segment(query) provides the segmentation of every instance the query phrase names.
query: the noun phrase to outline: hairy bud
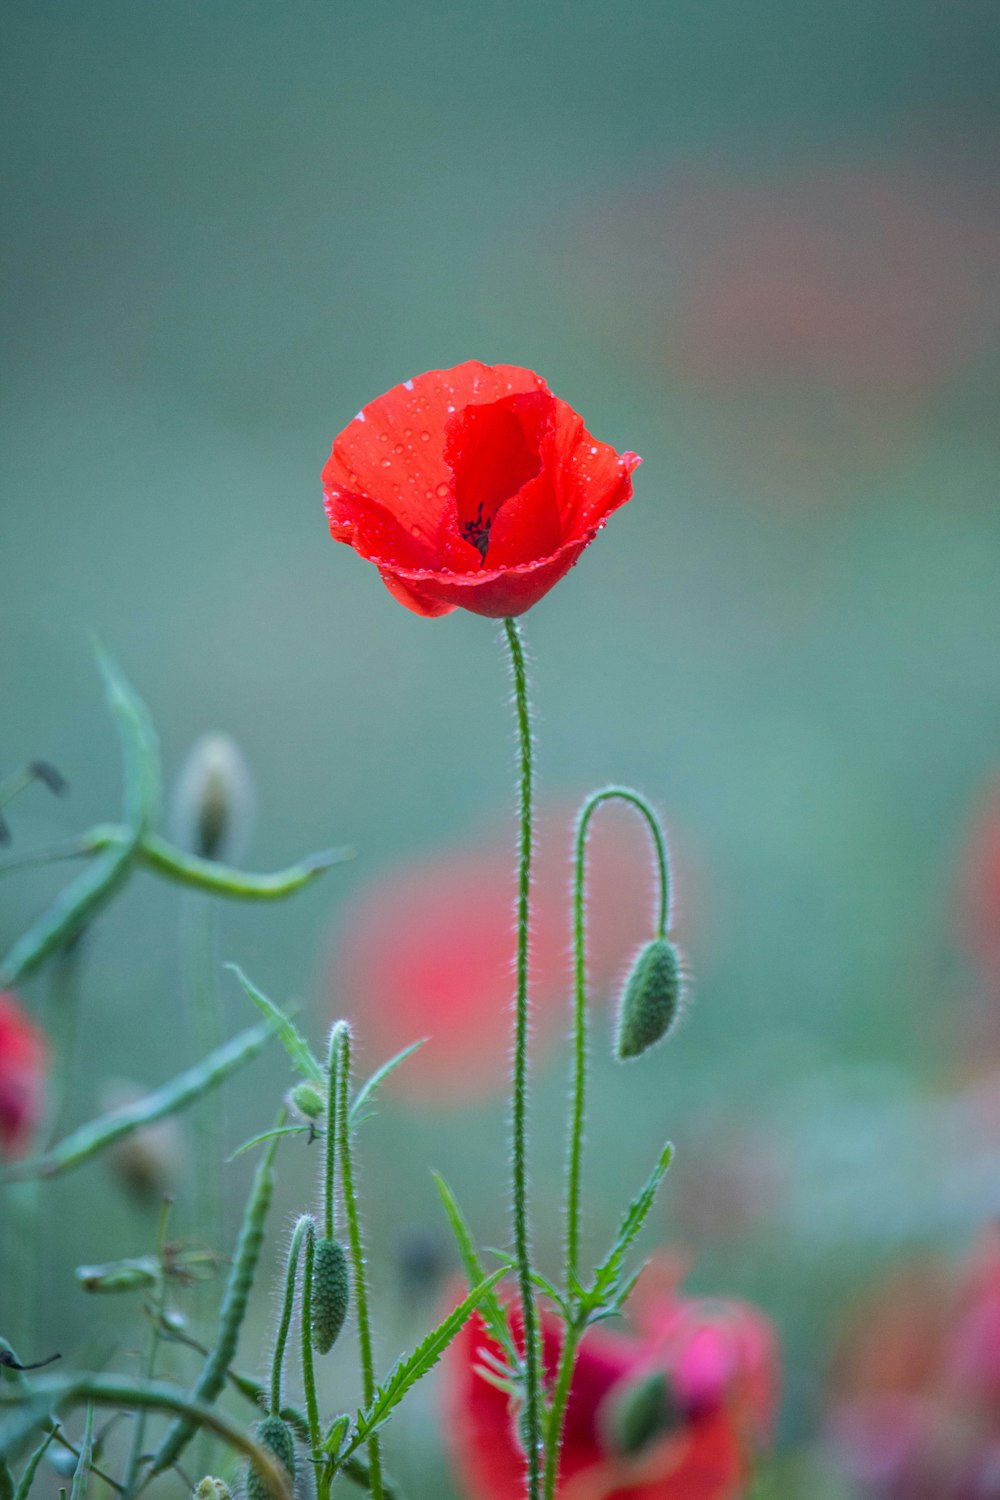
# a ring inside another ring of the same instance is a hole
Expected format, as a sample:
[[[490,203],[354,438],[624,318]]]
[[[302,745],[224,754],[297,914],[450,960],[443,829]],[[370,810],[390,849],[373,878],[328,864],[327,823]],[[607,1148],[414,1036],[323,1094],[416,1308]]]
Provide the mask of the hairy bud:
[[[293,1087],[290,1092],[290,1100],[295,1109],[308,1120],[315,1120],[322,1117],[326,1109],[326,1101],[318,1088],[313,1084],[306,1082],[301,1082]]]
[[[248,840],[253,818],[253,793],[251,777],[242,753],[234,740],[221,732],[202,735],[193,745],[182,768],[175,793],[173,823],[177,841],[203,858],[218,861],[231,861],[239,857]]]
[[[640,951],[624,988],[619,1009],[615,1050],[619,1061],[636,1057],[670,1033],[680,1013],[682,985],[679,958],[676,948],[667,939],[659,938],[650,942]]]
[[[231,1500],[231,1491],[222,1479],[211,1476],[205,1476],[198,1484],[193,1492],[192,1500]]]
[[[324,1354],[330,1350],[338,1337],[345,1321],[350,1299],[350,1281],[346,1254],[342,1245],[336,1239],[324,1238],[316,1242],[314,1250],[312,1292],[312,1343],[317,1352]]]
[[[259,1445],[269,1451],[288,1473],[290,1484],[294,1482],[296,1467],[294,1437],[290,1426],[278,1416],[272,1415],[263,1419],[256,1427],[255,1436]],[[247,1500],[277,1500],[277,1492],[251,1462],[247,1470],[246,1492]]]

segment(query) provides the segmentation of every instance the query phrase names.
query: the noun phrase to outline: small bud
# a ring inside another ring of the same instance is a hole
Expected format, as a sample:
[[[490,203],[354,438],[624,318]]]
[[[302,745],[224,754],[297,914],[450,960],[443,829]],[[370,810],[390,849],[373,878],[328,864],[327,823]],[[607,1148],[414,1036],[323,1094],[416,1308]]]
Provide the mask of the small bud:
[[[201,857],[215,861],[231,861],[239,857],[248,841],[253,817],[253,794],[251,777],[242,753],[234,740],[223,733],[210,733],[202,736],[194,743],[181,770],[174,798],[173,825],[177,842]]]
[[[293,1087],[290,1092],[290,1100],[295,1109],[308,1120],[315,1120],[321,1118],[325,1112],[326,1102],[320,1090],[308,1082],[301,1082]]]
[[[662,1371],[653,1371],[634,1384],[612,1390],[599,1411],[599,1423],[605,1448],[615,1455],[631,1456],[640,1452],[655,1440],[678,1426],[678,1415],[666,1376]]]
[[[335,1239],[324,1238],[316,1242],[314,1252],[312,1290],[312,1346],[321,1354],[327,1353],[332,1347],[340,1333],[347,1315],[350,1296],[350,1283],[347,1259],[343,1246]]]
[[[110,1294],[148,1289],[156,1286],[159,1280],[159,1266],[157,1261],[150,1257],[109,1263],[101,1265],[79,1266],[74,1273],[83,1290],[93,1293]]]
[[[179,1174],[182,1157],[181,1133],[175,1119],[165,1118],[122,1137],[105,1154],[106,1163],[121,1188],[142,1207],[158,1205],[172,1189]],[[142,1089],[127,1080],[110,1078],[103,1081],[99,1095],[102,1109],[112,1111],[134,1103],[143,1095]]]
[[[669,1033],[680,1014],[682,984],[677,950],[667,939],[659,938],[648,943],[639,953],[623,991],[619,1011],[615,1051],[619,1061],[637,1057]]]
[[[206,1476],[198,1484],[194,1490],[192,1500],[231,1500],[231,1490],[221,1478]]]
[[[284,1468],[289,1476],[290,1484],[294,1482],[296,1470],[294,1436],[288,1424],[278,1416],[267,1416],[255,1428],[255,1439],[261,1447],[269,1451]],[[247,1500],[277,1500],[277,1492],[251,1462],[247,1470],[246,1493]]]

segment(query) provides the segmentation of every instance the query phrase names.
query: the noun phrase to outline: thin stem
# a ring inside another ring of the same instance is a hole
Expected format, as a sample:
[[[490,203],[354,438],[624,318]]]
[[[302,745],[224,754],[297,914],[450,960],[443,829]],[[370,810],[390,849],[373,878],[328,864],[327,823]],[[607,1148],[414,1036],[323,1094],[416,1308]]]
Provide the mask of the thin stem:
[[[563,1427],[582,1328],[574,1323],[568,1323],[565,1328],[563,1342],[548,1420],[544,1482],[544,1500],[554,1500],[559,1471],[559,1460]]]
[[[310,1215],[302,1215],[297,1222],[289,1247],[286,1265],[285,1287],[281,1313],[272,1356],[269,1407],[269,1415],[276,1416],[280,1414],[282,1403],[282,1385],[284,1357],[294,1307],[298,1262],[303,1238],[314,1223]]]
[[[571,1291],[578,1272],[581,1207],[582,1157],[585,1119],[588,1049],[585,876],[587,839],[591,820],[598,807],[609,800],[620,800],[633,807],[645,819],[654,848],[659,878],[656,914],[656,936],[661,939],[666,935],[670,912],[669,865],[665,838],[657,813],[642,795],[626,787],[612,786],[597,791],[584,803],[578,819],[575,849],[573,903],[574,991],[574,1069],[567,1190],[566,1225],[566,1286]]]
[[[515,619],[508,617],[503,621],[511,662],[519,742],[519,820],[520,828],[516,917],[517,937],[515,1029],[512,1104],[512,1184],[515,1250],[523,1321],[525,1375],[525,1430],[527,1446],[529,1500],[538,1500],[540,1477],[539,1451],[541,1434],[540,1409],[539,1335],[532,1277],[527,1198],[528,964],[532,846],[533,750],[526,667],[521,632]]]
[[[183,943],[188,996],[192,1010],[199,1054],[204,1056],[218,1048],[224,1038],[217,980],[218,919],[214,903],[192,895],[185,897],[182,906]],[[221,1174],[223,1117],[221,1095],[213,1094],[203,1102],[195,1117],[197,1172],[197,1209],[200,1232],[210,1245],[219,1248],[222,1238],[222,1195]]]
[[[335,1025],[331,1031],[328,1058],[328,1093],[326,1127],[324,1142],[324,1189],[323,1194],[324,1234],[327,1239],[333,1239],[335,1230],[335,1163],[337,1144],[337,1131],[336,1127],[339,1091],[340,1049],[340,1033]]]
[[[340,1150],[344,1202],[353,1272],[364,1399],[366,1408],[373,1403],[375,1391],[375,1381],[368,1299],[367,1277],[355,1186],[349,1115],[349,1098],[351,1067],[351,1032],[347,1023],[342,1021],[335,1026],[339,1049],[339,1082],[336,1123]],[[373,1433],[368,1443],[370,1488],[372,1500],[384,1500],[380,1443],[377,1433]]]
[[[317,1500],[329,1500],[330,1482],[321,1448],[322,1442],[314,1368],[312,1338],[312,1286],[316,1224],[312,1216],[306,1216],[300,1344],[301,1364],[305,1395],[310,1451],[316,1478]]]
[[[166,1310],[167,1286],[167,1272],[165,1260],[166,1235],[172,1203],[171,1198],[165,1197],[162,1204],[159,1220],[157,1241],[159,1265],[159,1277],[154,1293],[150,1335],[142,1373],[144,1382],[151,1382],[154,1376],[157,1352]],[[136,1416],[133,1437],[123,1490],[125,1497],[133,1496],[136,1487],[144,1444],[147,1412],[141,1407]]]

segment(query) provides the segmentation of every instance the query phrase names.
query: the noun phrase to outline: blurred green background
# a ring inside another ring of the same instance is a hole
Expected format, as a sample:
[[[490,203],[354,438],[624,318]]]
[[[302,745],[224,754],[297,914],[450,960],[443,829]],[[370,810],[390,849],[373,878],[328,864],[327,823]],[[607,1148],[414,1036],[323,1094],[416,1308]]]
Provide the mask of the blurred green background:
[[[602,439],[643,454],[634,500],[529,620],[544,790],[561,797],[614,778],[644,788],[677,829],[679,901],[697,1001],[678,1041],[624,1075],[599,1062],[590,1161],[595,1245],[667,1131],[680,1152],[656,1233],[691,1252],[693,1288],[756,1297],[779,1323],[788,1353],[784,1440],[794,1447],[815,1429],[830,1330],[849,1289],[914,1242],[962,1248],[1000,1203],[989,1170],[961,1171],[983,1144],[928,1117],[969,1061],[963,1039],[977,985],[954,939],[955,876],[977,797],[1000,763],[1000,521],[996,416],[1000,331],[996,9],[977,3],[692,4],[424,3],[12,3],[5,14],[0,110],[6,185],[0,607],[1,766],[44,754],[72,781],[65,804],[32,793],[10,810],[16,851],[115,815],[120,771],[87,635],[97,631],[153,708],[170,777],[201,730],[223,728],[240,741],[257,783],[258,819],[248,863],[261,870],[346,840],[361,856],[284,907],[224,910],[221,946],[279,1000],[298,998],[317,1044],[336,1005],[324,967],[331,925],[347,900],[396,860],[473,837],[512,805],[512,728],[496,631],[472,615],[424,622],[395,605],[368,566],[328,540],[317,478],[333,437],[361,405],[408,375],[472,358],[534,367]],[[441,1229],[428,1166],[451,1178],[487,1244],[504,1238],[504,1101],[438,1111],[387,1096],[364,1141],[364,1180],[387,1359],[430,1317],[431,1298],[407,1317],[397,1285],[399,1233]],[[73,1082],[73,1118],[93,1113],[106,1075],[156,1084],[194,1055],[181,992],[177,893],[142,877],[92,931],[85,954],[83,1048]],[[39,1346],[99,1359],[134,1335],[133,1311],[75,1291],[72,1265],[150,1249],[153,1229],[96,1164],[52,1188]],[[538,1075],[537,1234],[544,1258],[556,1254],[564,1057],[548,1054]],[[227,1091],[231,1143],[266,1123],[289,1075],[275,1051]],[[64,878],[51,870],[3,879],[0,940],[6,947]],[[414,1493],[442,1494],[425,1426],[404,1417],[389,1444]],[[312,1158],[286,1149],[276,1230],[310,1193]],[[245,1157],[225,1170],[233,1216],[251,1167]],[[229,1026],[249,1010],[226,978]],[[726,1193],[761,1202],[733,1222]]]

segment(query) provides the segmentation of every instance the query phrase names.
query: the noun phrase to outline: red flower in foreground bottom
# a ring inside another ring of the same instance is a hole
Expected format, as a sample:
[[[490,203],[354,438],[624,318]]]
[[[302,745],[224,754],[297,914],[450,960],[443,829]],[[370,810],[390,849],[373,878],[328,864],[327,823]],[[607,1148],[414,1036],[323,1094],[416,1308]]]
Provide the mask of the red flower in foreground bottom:
[[[15,1156],[26,1147],[31,1131],[41,1114],[46,1048],[42,1034],[11,993],[0,993],[0,1155]]]
[[[540,376],[518,366],[488,366],[471,361],[446,371],[431,371],[394,388],[365,407],[335,441],[323,474],[325,505],[332,535],[375,564],[394,598],[422,616],[439,616],[459,607],[490,617],[516,616],[527,610],[564,576],[613,511],[632,496],[631,474],[640,459],[592,439],[579,415],[552,394]]]
[[[768,1439],[777,1400],[777,1351],[772,1327],[757,1310],[741,1302],[679,1297],[672,1291],[645,1298],[637,1293],[640,1332],[638,1337],[592,1326],[582,1341],[568,1405],[558,1493],[560,1500],[735,1500],[744,1492],[755,1454]],[[522,1491],[524,1462],[507,1396],[485,1380],[478,1370],[484,1348],[499,1354],[478,1315],[467,1324],[448,1355],[450,1430],[457,1468],[471,1500],[506,1500]],[[544,1315],[542,1323],[546,1367],[551,1376],[559,1353],[560,1324]]]

